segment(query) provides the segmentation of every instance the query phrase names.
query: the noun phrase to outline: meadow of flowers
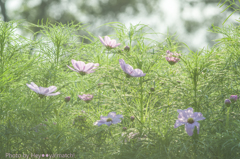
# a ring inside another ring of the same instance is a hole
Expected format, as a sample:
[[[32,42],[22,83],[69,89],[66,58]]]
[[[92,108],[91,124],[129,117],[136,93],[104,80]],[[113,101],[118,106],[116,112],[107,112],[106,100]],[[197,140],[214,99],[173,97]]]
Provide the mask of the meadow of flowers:
[[[50,24],[50,23],[26,26],[24,22],[17,21],[5,22],[0,21],[0,154],[1,158],[11,158],[5,154],[33,154],[74,154],[74,158],[93,159],[103,158],[126,159],[173,159],[177,158],[190,159],[240,159],[240,121],[239,104],[240,74],[239,27],[230,25],[222,28],[214,27],[211,31],[217,34],[221,33],[224,37],[217,40],[217,44],[211,48],[204,48],[194,52],[186,44],[178,41],[174,35],[163,35],[155,32],[144,24],[132,25],[128,28],[120,23],[109,23],[103,26],[115,29],[115,35],[101,35],[95,38],[82,24]],[[26,29],[28,27],[37,27],[41,29],[30,38],[24,37],[15,33],[16,28]],[[157,40],[150,39],[154,36]],[[189,51],[180,51],[184,49]]]

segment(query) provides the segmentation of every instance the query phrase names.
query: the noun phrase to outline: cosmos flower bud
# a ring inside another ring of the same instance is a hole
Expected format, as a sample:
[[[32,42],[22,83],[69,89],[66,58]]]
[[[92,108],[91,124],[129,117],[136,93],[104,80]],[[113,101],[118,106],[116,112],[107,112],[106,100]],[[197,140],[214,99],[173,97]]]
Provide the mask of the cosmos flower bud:
[[[125,46],[124,49],[126,51],[130,51],[130,47],[129,46]]]
[[[226,99],[225,102],[224,102],[227,107],[229,107],[231,105],[231,101],[228,99]]]
[[[99,89],[102,85],[103,87],[103,83],[98,83],[98,84]]]
[[[151,87],[153,88],[150,88],[150,91],[153,92],[155,91],[155,88]]]
[[[69,97],[65,97],[64,101],[65,99],[65,102],[69,102],[70,101],[70,97],[68,96]]]
[[[131,121],[134,121],[135,117],[133,116],[130,117]]]
[[[233,102],[233,103],[237,101],[238,97],[237,95],[231,95],[230,98],[231,102]]]

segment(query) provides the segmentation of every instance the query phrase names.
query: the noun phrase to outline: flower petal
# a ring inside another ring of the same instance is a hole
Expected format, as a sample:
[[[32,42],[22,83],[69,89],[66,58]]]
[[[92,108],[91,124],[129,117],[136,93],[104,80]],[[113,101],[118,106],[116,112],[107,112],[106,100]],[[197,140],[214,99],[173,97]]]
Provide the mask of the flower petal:
[[[78,72],[78,71],[72,68],[67,65],[67,67],[76,72]]]
[[[185,129],[188,135],[191,136],[193,135],[193,132],[196,125],[197,127],[197,132],[199,135],[199,130],[200,124],[197,122],[193,122],[195,123],[189,124],[190,123],[185,124]]]
[[[116,112],[110,112],[107,117],[109,118],[113,118],[112,119],[116,116]]]
[[[179,120],[176,120],[176,122],[174,126],[174,128],[176,128],[182,125],[187,123],[188,122],[183,122]]]
[[[114,118],[112,122],[114,124],[120,123],[121,121],[122,120],[118,118]]]
[[[194,112],[193,115],[193,119],[194,121],[198,121],[206,119],[207,118],[203,117],[202,113],[198,112]]]
[[[116,44],[116,40],[114,39],[112,40],[111,41],[110,46],[113,48],[117,46],[115,46]]]
[[[99,120],[93,124],[95,125],[102,126],[100,125],[105,124],[105,121],[101,120]]]
[[[32,86],[34,85],[26,84],[29,88],[33,90],[34,92],[39,93],[39,88],[37,87]]]
[[[92,63],[88,63],[87,65],[86,63],[84,70],[82,71],[86,72],[90,71],[94,66],[94,64]]]
[[[57,90],[57,87],[55,86],[50,86],[49,88],[48,86],[49,92],[50,93],[51,93]]]
[[[75,64],[78,69],[79,72],[83,71],[85,67],[85,63],[81,61],[76,61],[76,63]]]
[[[101,42],[105,47],[106,45],[106,44],[104,40],[103,41],[102,37],[98,36]]]
[[[142,77],[146,75],[147,74],[143,73],[143,71],[139,69],[135,69],[131,75],[131,76],[138,77]]]
[[[60,92],[55,92],[57,93],[47,94],[47,96],[55,96],[60,94]]]
[[[116,115],[115,118],[123,118],[123,115]]]
[[[111,40],[110,37],[106,36],[105,35],[104,40],[107,46],[109,46]]]
[[[120,43],[119,43],[114,46],[116,47],[118,46],[122,44]]]
[[[45,95],[49,90],[47,89],[49,88],[39,87],[39,94]]]
[[[112,123],[113,122],[105,122],[106,125],[110,126]]]

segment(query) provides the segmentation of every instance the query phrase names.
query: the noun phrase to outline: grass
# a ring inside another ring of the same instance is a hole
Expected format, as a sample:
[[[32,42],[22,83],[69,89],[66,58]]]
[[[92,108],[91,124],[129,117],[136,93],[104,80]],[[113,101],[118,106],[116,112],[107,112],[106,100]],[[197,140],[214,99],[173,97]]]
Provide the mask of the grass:
[[[240,52],[239,47],[239,26],[230,26],[221,28],[213,27],[213,32],[225,35],[214,47],[201,49],[196,52],[191,51],[186,44],[177,41],[176,36],[166,35],[160,35],[147,26],[140,24],[126,28],[122,23],[108,23],[103,27],[113,27],[116,35],[109,35],[122,45],[109,51],[101,44],[100,40],[89,32],[80,24],[43,24],[32,26],[41,28],[41,32],[34,34],[33,40],[13,33],[18,28],[25,28],[22,22],[16,21],[0,22],[0,62],[1,66],[0,75],[0,154],[1,158],[12,158],[15,153],[24,159],[23,154],[29,155],[56,154],[75,154],[72,158],[95,159],[99,158],[134,159],[146,158],[151,159],[160,158],[173,159],[177,158],[190,159],[194,158],[205,159],[235,159],[240,158],[239,148],[240,144],[240,124],[239,101],[231,104],[228,115],[224,100],[229,99],[230,95],[238,95],[240,86],[239,77]],[[200,133],[193,136],[188,136],[183,125],[175,129],[174,125],[178,117],[177,109],[186,109],[191,107],[197,112],[201,112],[206,119],[200,122]],[[93,73],[82,76],[66,67],[72,67],[71,59],[88,63],[99,63],[98,69]],[[25,85],[32,82],[42,87],[56,86],[60,95],[41,98]],[[110,111],[125,116],[120,123],[109,126],[105,125],[97,126],[93,124],[102,116],[107,116]],[[147,76],[127,78],[118,61],[120,59],[124,59],[126,63],[143,71]],[[173,65],[169,64],[165,58],[167,50],[181,54],[180,61]],[[83,94],[90,94],[95,95],[90,103],[86,103],[77,97]],[[84,32],[92,38],[80,36],[78,32]],[[130,52],[122,50],[126,45],[130,46]],[[63,98],[70,96],[70,101],[66,103]],[[159,40],[151,40],[150,36],[157,36]],[[189,50],[188,54],[180,51],[185,48]],[[225,124],[229,115],[229,126]],[[136,117],[132,122],[131,116]],[[5,156],[9,153],[13,156]],[[85,43],[86,39],[90,43]]]

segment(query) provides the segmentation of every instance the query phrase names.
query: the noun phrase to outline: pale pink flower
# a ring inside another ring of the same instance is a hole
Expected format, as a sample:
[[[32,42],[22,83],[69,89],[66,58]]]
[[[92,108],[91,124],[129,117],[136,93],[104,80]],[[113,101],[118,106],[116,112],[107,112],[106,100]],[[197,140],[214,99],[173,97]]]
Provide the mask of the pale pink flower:
[[[56,91],[57,87],[55,86],[51,86],[47,88],[43,87],[39,87],[33,82],[30,83],[32,84],[26,84],[28,87],[38,94],[39,94],[40,97],[47,96],[55,96],[60,94],[60,92],[52,93],[52,92]]]
[[[102,126],[100,125],[105,124],[109,126],[112,124],[116,124],[121,122],[120,118],[124,118],[123,117],[122,115],[116,115],[116,114],[115,112],[111,112],[107,115],[109,116],[104,117],[106,116],[100,116],[100,120],[99,120],[93,124],[95,125]]]
[[[89,94],[85,94],[87,95],[84,94],[82,95],[78,95],[79,98],[83,100],[87,103],[88,103],[93,99],[93,95]]]
[[[106,36],[105,36],[103,41],[103,38],[99,36],[99,38],[101,42],[104,46],[106,46],[107,49],[111,49],[116,47],[122,44],[119,43],[116,43],[116,40],[114,39],[111,40],[110,37]]]
[[[119,62],[122,69],[128,76],[126,77],[131,77],[129,76],[136,77],[141,77],[146,75],[147,74],[143,73],[143,71],[139,69],[132,69],[134,68],[130,65],[126,64],[124,60],[123,59],[119,59]]]
[[[189,136],[192,136],[193,135],[193,131],[196,125],[197,129],[197,133],[199,134],[199,131],[200,125],[197,121],[203,120],[206,118],[204,117],[203,117],[202,113],[198,112],[194,112],[193,114],[193,108],[190,107],[190,108],[183,110],[177,109],[179,110],[177,110],[179,114],[178,116],[178,120],[176,120],[176,122],[174,126],[174,128],[176,128],[184,124],[185,124],[185,130]]]
[[[95,63],[91,63],[85,64],[84,62],[80,61],[76,61],[72,59],[71,61],[73,66],[75,69],[72,68],[67,65],[70,69],[81,74],[82,75],[83,75],[95,72],[94,68],[95,70],[99,64],[97,63],[93,64]]]
[[[167,49],[167,53],[166,51],[167,55],[166,60],[168,61],[170,65],[173,65],[179,61],[180,59],[176,57],[182,56],[180,54],[176,53],[175,54],[171,52],[168,50]]]

